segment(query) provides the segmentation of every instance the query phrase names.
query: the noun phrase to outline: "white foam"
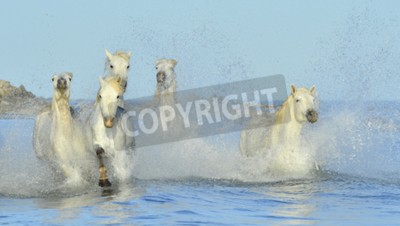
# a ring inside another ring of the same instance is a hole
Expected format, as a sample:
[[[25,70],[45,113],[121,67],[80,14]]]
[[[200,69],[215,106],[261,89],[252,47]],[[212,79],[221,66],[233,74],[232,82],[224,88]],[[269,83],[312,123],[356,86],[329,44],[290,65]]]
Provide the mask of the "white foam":
[[[251,182],[265,182],[314,177],[313,171],[298,169],[307,169],[316,161],[323,170],[333,171],[358,176],[393,180],[400,170],[398,163],[400,159],[397,142],[398,132],[395,121],[382,120],[389,114],[380,107],[375,111],[366,111],[364,107],[355,109],[342,106],[340,112],[332,111],[328,114],[321,114],[318,122],[314,124],[307,124],[302,133],[301,150],[289,160],[285,160],[290,167],[282,171],[273,170],[274,156],[280,153],[273,150],[266,155],[247,158],[242,157],[239,150],[239,132],[204,138],[199,138],[164,144],[138,148],[124,175],[144,180],[161,179],[184,180],[188,178],[195,178],[218,179]],[[88,183],[66,183],[61,173],[56,171],[47,163],[37,159],[33,151],[31,139],[33,127],[33,120],[17,119],[13,120],[1,120],[0,143],[0,173],[1,177],[0,194],[15,196],[40,196],[52,194],[75,194],[89,187],[97,189],[97,169],[93,169]],[[125,156],[120,156],[114,161],[122,161],[127,164]],[[114,177],[113,170],[110,169],[110,178]],[[95,154],[92,161],[96,161]],[[306,163],[307,167],[302,166]]]

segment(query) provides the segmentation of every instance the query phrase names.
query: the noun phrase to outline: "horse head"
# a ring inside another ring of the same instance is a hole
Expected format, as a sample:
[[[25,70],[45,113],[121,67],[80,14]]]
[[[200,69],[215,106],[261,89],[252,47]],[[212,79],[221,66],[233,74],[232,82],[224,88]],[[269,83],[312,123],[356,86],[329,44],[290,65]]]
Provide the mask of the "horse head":
[[[97,104],[99,104],[104,123],[105,127],[109,128],[113,127],[114,122],[116,117],[119,104],[124,92],[124,88],[120,84],[121,77],[116,77],[106,80],[101,77],[99,78],[100,84],[100,89],[98,93],[97,100]]]
[[[168,87],[172,84],[170,83],[175,80],[175,77],[176,75],[174,71],[174,69],[175,65],[176,67],[177,61],[173,59],[160,59],[156,61],[156,69],[157,73],[156,75],[157,85],[162,86],[166,87],[164,88],[170,88]]]
[[[293,85],[291,85],[291,95],[293,99],[293,103],[294,115],[296,120],[301,123],[307,121],[311,123],[315,123],[318,119],[318,113],[316,109],[315,100],[315,86],[313,86],[309,89],[303,88],[297,88]]]
[[[70,85],[73,75],[72,73],[68,72],[64,72],[62,73],[53,75],[52,78],[53,87],[57,98],[62,97],[67,98],[67,100],[70,96]]]
[[[131,52],[128,52],[118,51],[113,54],[112,54],[107,50],[105,50],[106,56],[107,56],[106,61],[105,69],[108,73],[110,75],[114,76],[118,76],[125,80],[127,80],[128,73],[130,66],[130,62]]]

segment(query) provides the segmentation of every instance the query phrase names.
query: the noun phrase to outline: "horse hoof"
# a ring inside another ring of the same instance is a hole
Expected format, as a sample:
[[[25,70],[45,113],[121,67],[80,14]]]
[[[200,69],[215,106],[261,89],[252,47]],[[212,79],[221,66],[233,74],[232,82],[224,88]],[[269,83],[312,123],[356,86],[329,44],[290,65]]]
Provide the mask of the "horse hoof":
[[[110,187],[111,185],[110,181],[107,179],[100,179],[99,182],[99,186],[102,187]]]

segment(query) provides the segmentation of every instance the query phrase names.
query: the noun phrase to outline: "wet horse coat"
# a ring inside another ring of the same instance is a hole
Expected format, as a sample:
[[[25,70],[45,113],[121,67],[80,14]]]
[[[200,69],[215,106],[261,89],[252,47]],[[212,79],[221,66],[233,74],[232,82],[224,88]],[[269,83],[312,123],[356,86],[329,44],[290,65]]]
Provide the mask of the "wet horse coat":
[[[108,179],[107,168],[105,163],[105,159],[110,159],[110,164],[114,171],[114,176],[118,179],[122,181],[129,179],[131,176],[133,161],[133,151],[135,142],[133,137],[128,135],[129,131],[133,131],[133,127],[129,120],[122,120],[125,114],[125,110],[119,106],[121,102],[124,91],[124,88],[120,84],[120,78],[117,77],[107,80],[100,78],[100,88],[95,104],[91,110],[91,113],[85,124],[85,130],[90,143],[90,147],[94,149],[99,161],[99,174],[100,172],[99,183],[100,187],[112,185]]]
[[[299,152],[300,147],[300,133],[305,122],[315,123],[318,118],[318,114],[315,109],[314,98],[315,86],[310,89],[302,88],[297,88],[291,85],[291,93],[280,109],[276,114],[275,124],[267,128],[259,128],[241,131],[240,146],[242,155],[247,156],[253,156],[261,154],[269,154],[273,159],[271,168],[278,171],[307,171],[315,166],[315,162],[306,156]]]

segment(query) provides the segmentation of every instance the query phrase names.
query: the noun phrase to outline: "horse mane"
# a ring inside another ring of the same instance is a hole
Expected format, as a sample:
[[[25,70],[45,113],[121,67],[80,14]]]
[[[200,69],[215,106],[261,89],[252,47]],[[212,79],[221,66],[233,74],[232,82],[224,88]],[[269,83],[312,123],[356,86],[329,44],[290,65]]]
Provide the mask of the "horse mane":
[[[118,56],[126,60],[127,61],[131,60],[130,59],[130,58],[129,54],[123,51],[116,51],[114,55]]]
[[[293,99],[293,95],[289,95],[288,97],[281,106],[281,107],[276,113],[276,123],[285,123],[285,116],[288,111],[290,111],[289,106],[289,101],[292,101]],[[301,92],[305,93],[310,92],[308,89],[304,88],[297,88],[296,90],[296,94],[297,92]]]
[[[110,77],[106,79],[107,83],[111,86],[119,93],[124,93],[124,87],[121,86],[121,82],[122,78],[113,76],[114,77]]]
[[[291,94],[284,102],[281,106],[281,107],[276,113],[276,123],[283,123],[285,119],[285,114],[286,116],[287,111],[289,111],[289,101],[294,98],[292,96]]]
[[[127,52],[121,51],[117,51],[112,55],[120,57],[129,62],[130,60],[130,56]],[[106,64],[107,66],[110,62],[110,60],[107,56],[106,58]]]

